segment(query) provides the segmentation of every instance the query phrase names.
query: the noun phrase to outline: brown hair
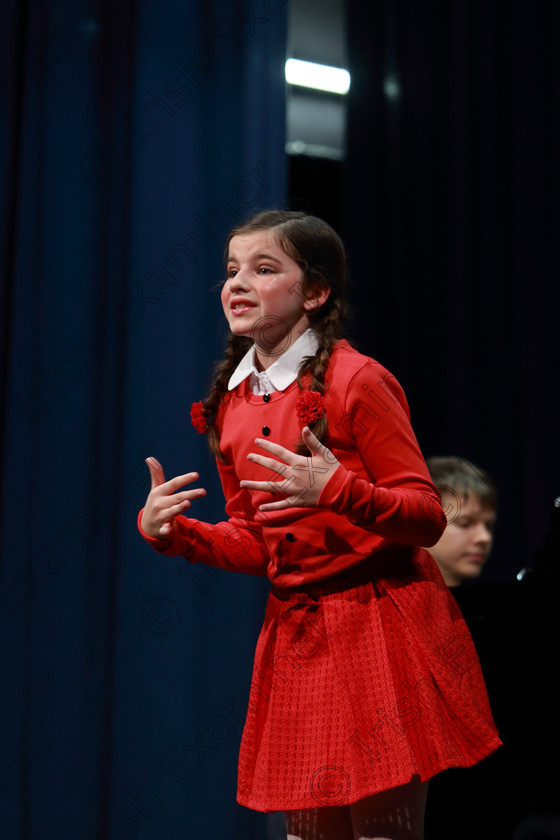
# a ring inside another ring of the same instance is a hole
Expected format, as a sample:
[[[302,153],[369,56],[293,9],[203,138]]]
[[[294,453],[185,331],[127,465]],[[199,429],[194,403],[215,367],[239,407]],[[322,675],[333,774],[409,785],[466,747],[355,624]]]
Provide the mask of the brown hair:
[[[330,295],[319,308],[308,313],[310,322],[316,333],[319,343],[315,355],[306,357],[303,361],[298,372],[298,387],[303,388],[302,379],[306,374],[310,376],[310,389],[323,393],[325,376],[334,342],[343,336],[343,324],[347,314],[347,305],[344,298],[347,275],[345,251],[340,237],[326,222],[317,217],[302,212],[269,210],[257,214],[235,227],[228,236],[225,252],[226,261],[230,241],[235,236],[263,230],[273,230],[279,244],[288,256],[301,267],[303,274],[303,294],[317,286],[330,288]],[[202,411],[207,418],[214,417],[225,394],[230,377],[253,342],[252,338],[230,334],[224,359],[217,367]],[[208,440],[211,449],[220,460],[224,460],[219,444],[219,432],[213,424],[208,426]],[[320,440],[325,440],[327,432],[327,421],[324,415],[311,429]],[[297,450],[306,454],[306,447],[301,443]]]
[[[441,495],[450,492],[461,495],[467,500],[472,496],[478,496],[482,508],[495,510],[497,506],[497,492],[493,481],[487,472],[466,459],[454,456],[434,456],[425,459],[433,482],[438,488]]]

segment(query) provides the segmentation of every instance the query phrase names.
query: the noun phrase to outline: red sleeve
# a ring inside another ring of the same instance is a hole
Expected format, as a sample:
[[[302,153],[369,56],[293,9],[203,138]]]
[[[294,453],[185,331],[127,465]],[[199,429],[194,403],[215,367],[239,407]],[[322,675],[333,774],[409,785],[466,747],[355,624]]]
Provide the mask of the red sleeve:
[[[266,576],[269,559],[269,555],[259,524],[250,520],[254,512],[250,503],[248,491],[241,489],[232,467],[219,464],[218,467],[227,501],[226,510],[229,520],[215,524],[206,523],[180,515],[175,518],[175,532],[172,538],[162,539],[150,537],[143,530],[141,525],[143,509],[139,512],[137,525],[141,535],[152,548],[160,553],[170,556],[182,556],[192,562],[202,562],[224,569],[262,576]]]
[[[213,525],[180,515],[175,518],[176,532],[171,539],[159,539],[148,536],[143,530],[141,524],[143,509],[138,514],[138,529],[141,535],[152,548],[160,553],[170,556],[182,556],[192,562],[202,562],[224,569],[262,576],[266,576],[269,557],[262,538],[258,532],[247,527],[245,523],[233,519]]]
[[[441,505],[440,495],[431,480],[410,423],[408,407],[404,393],[396,379],[378,364],[371,362],[353,376],[346,392],[344,435],[350,436],[369,478],[362,477],[341,464],[337,469],[321,493],[319,504],[347,517],[351,522],[384,538],[400,544],[428,547],[437,542],[446,526],[446,520]]]

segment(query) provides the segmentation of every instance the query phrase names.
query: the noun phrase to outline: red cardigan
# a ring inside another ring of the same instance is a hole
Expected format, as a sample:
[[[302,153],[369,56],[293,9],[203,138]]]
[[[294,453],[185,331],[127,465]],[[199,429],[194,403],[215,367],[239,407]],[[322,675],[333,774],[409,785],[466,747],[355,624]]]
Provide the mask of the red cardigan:
[[[221,435],[221,447],[228,464],[217,462],[226,501],[227,521],[213,525],[182,516],[177,517],[178,531],[172,539],[149,538],[141,529],[141,510],[137,527],[150,545],[163,554],[183,556],[194,562],[202,561],[222,568],[266,576],[277,586],[293,586],[326,578],[345,570],[364,559],[403,546],[429,546],[437,542],[447,524],[438,492],[432,483],[410,423],[409,409],[403,391],[394,376],[378,363],[354,350],[345,340],[335,346],[327,371],[324,398],[329,430],[327,445],[341,463],[321,493],[318,507],[259,512],[258,506],[274,498],[268,493],[239,488],[240,479],[263,480],[271,476],[268,471],[246,459],[248,452],[264,452],[254,445],[254,438],[264,436],[263,427],[269,427],[268,439],[294,451],[301,438],[301,426],[296,414],[296,402],[300,392],[295,381],[283,391],[272,392],[267,400],[249,391],[248,378],[226,396],[216,419]]]

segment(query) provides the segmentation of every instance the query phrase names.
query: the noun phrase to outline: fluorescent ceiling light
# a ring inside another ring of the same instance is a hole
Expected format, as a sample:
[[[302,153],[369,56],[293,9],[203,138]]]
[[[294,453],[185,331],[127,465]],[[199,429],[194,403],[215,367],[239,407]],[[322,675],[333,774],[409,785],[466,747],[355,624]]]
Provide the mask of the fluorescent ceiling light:
[[[344,69],[291,58],[286,61],[285,74],[286,81],[290,84],[338,94],[346,94],[350,87],[350,73]]]

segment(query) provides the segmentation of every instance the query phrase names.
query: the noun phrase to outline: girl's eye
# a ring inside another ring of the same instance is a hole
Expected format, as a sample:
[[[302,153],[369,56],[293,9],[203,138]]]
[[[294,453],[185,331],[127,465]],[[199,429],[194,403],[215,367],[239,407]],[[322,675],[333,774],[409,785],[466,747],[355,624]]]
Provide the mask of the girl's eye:
[[[229,268],[227,272],[227,276],[228,278],[235,277],[237,272],[237,269],[233,268]]]
[[[265,266],[261,266],[259,269],[259,273],[262,274],[269,274],[274,273],[272,268]]]

